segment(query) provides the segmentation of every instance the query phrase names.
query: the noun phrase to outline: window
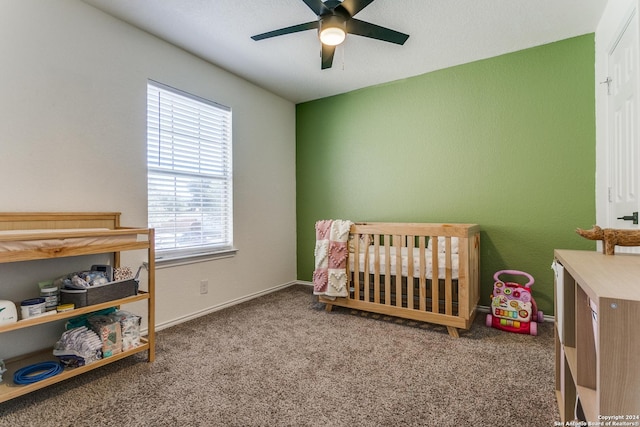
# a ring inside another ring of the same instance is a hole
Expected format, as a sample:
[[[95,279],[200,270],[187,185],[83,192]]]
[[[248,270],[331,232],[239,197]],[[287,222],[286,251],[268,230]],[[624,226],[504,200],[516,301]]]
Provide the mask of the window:
[[[156,258],[160,261],[164,260],[222,253],[233,249],[232,199],[231,112],[229,108],[149,80],[147,88],[147,145],[148,189],[148,226],[156,229]]]

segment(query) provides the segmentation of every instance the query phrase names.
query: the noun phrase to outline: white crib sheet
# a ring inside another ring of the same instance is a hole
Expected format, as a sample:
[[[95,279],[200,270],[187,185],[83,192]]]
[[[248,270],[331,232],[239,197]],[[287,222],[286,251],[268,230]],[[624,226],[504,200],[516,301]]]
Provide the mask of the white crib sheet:
[[[438,255],[438,279],[446,279],[446,254],[441,251]],[[419,248],[413,248],[413,277],[419,278],[420,274],[420,257]],[[432,251],[426,248],[425,252],[426,278],[433,279],[432,268]],[[408,265],[409,261],[408,248],[404,247],[401,250],[402,265],[401,273],[405,278],[408,274]],[[458,279],[459,263],[459,257],[457,253],[451,254],[451,275],[452,279]],[[390,275],[396,275],[396,255],[397,251],[396,247],[389,247],[390,265]],[[386,255],[384,246],[379,246],[380,260],[380,275],[386,274]],[[375,264],[375,245],[369,246],[369,271],[372,272]],[[365,261],[365,253],[359,253],[359,272],[364,272]],[[349,268],[352,273],[354,270],[354,263],[355,253],[349,253]]]

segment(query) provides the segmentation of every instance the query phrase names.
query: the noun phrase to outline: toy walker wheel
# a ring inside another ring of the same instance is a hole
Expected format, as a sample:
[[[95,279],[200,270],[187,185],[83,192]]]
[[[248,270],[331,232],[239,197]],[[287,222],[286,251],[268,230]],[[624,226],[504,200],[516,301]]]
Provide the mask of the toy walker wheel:
[[[536,319],[538,323],[540,323],[544,322],[544,316],[543,311],[538,311],[537,314],[537,319]]]
[[[533,322],[531,322],[530,325],[530,335],[535,336],[537,335],[537,323]]]
[[[488,327],[492,327],[492,316],[491,314],[487,314],[485,321],[486,326]]]

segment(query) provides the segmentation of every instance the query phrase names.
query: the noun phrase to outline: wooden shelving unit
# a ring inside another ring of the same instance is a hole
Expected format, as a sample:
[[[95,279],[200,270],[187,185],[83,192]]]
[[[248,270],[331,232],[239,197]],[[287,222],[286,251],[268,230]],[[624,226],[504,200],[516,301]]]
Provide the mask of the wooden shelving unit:
[[[556,393],[562,421],[580,420],[576,412],[578,401],[586,422],[596,423],[614,419],[620,421],[640,423],[640,331],[640,255],[604,255],[599,252],[567,250],[555,250],[555,259],[564,269],[556,281],[556,340]]]
[[[138,347],[78,368],[66,368],[62,373],[38,382],[26,385],[15,385],[12,380],[15,371],[27,365],[48,360],[55,360],[50,349],[32,354],[24,355],[5,361],[7,370],[3,375],[3,381],[0,385],[0,403],[18,397],[141,352],[147,352],[147,361],[152,362],[155,358],[155,304],[154,300],[155,284],[155,269],[154,230],[146,228],[129,228],[120,226],[120,213],[108,212],[74,213],[56,213],[0,213],[0,263],[25,262],[33,260],[59,258],[85,255],[109,253],[113,254],[113,266],[120,266],[120,252],[132,250],[146,250],[148,257],[148,282],[147,291],[141,291],[136,295],[52,315],[22,320],[10,324],[0,325],[0,334],[12,331],[23,330],[26,335],[29,328],[44,324],[74,317],[107,308],[139,301],[147,301],[147,334]]]

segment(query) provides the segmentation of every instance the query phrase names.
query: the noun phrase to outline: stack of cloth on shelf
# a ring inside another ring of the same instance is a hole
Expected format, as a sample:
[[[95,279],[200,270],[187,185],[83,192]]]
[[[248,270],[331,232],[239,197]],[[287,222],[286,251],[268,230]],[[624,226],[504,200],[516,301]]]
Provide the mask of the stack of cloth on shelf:
[[[7,371],[6,370],[4,362],[1,358],[0,361],[0,384],[2,381],[2,374]]]
[[[96,312],[70,319],[66,325],[67,330],[54,347],[54,355],[58,357],[62,363],[68,366],[82,366],[101,358],[106,358],[134,348],[140,345],[140,335],[141,317],[126,311],[110,308]]]
[[[84,326],[65,331],[58,342],[54,345],[53,354],[66,366],[73,367],[82,366],[101,359],[101,354],[102,342],[96,333]]]
[[[130,350],[140,345],[140,331],[142,318],[139,316],[129,312],[121,310],[119,310],[109,315],[110,318],[119,323],[121,331],[121,347],[122,351]]]
[[[92,330],[96,332],[100,338],[102,343],[102,352],[103,358],[105,358],[118,354],[122,352],[122,337],[121,326],[119,322],[108,315],[93,315],[87,319]]]
[[[110,282],[110,278],[106,272],[100,271],[85,271],[81,272],[74,272],[55,280],[54,285],[59,289],[86,289],[92,287],[106,284]]]
[[[80,290],[107,284],[113,281],[121,281],[133,279],[137,281],[141,270],[143,266],[139,267],[135,275],[130,267],[125,266],[119,267],[112,267],[108,265],[93,265],[90,270],[70,273],[55,280],[54,285],[59,289],[75,289]]]

